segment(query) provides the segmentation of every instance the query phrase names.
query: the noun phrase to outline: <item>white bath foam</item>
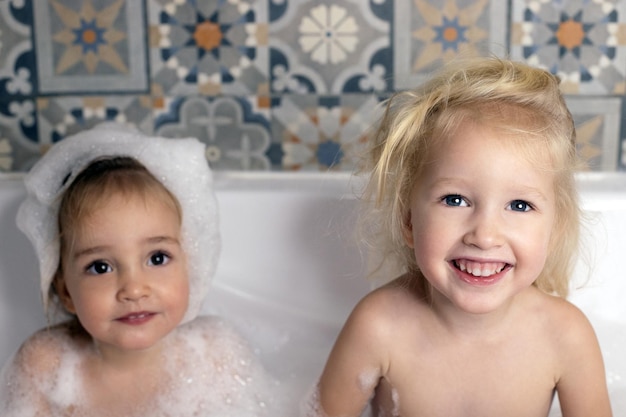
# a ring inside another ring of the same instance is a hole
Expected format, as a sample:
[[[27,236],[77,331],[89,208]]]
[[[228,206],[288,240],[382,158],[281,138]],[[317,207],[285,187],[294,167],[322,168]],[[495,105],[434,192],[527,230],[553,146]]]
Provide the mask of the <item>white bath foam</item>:
[[[168,393],[159,399],[154,411],[164,415],[186,415],[243,417],[248,416],[285,416],[283,386],[264,369],[246,341],[223,320],[215,317],[200,317],[184,327],[172,342],[174,344],[182,343],[184,348],[175,350],[179,354],[168,357],[168,368],[172,370],[172,379]]]
[[[358,379],[358,383],[359,387],[362,391],[367,392],[373,391],[378,383],[379,379],[379,372],[375,369],[371,369],[369,370],[365,370],[359,375]]]
[[[26,379],[17,377],[13,364],[9,361],[0,374],[0,381],[2,381],[2,385],[0,388],[0,415],[10,417],[35,416],[37,413],[36,405],[31,396],[31,391],[27,387],[34,382]]]
[[[299,417],[328,417],[328,414],[323,409],[321,405],[319,389],[318,384],[315,384],[304,397],[300,402]],[[373,417],[375,416],[369,403],[360,415],[362,417]]]
[[[393,387],[391,392],[393,404],[392,416],[399,416],[400,414],[400,400],[398,391],[394,388]]]
[[[322,410],[320,399],[319,387],[316,383],[305,396],[302,401],[300,405],[300,417],[328,417],[326,413]]]
[[[319,384],[316,384],[311,387],[300,403],[300,417],[328,417],[321,404],[319,388]],[[357,383],[360,389],[364,392],[372,392],[375,388],[379,380],[378,371],[373,369],[363,371],[359,374]],[[367,417],[372,416],[372,411],[368,400],[368,404],[365,409],[361,414],[362,416]],[[374,397],[372,393],[370,397]]]
[[[179,327],[164,341],[163,376],[157,383],[157,395],[151,396],[148,402],[134,404],[124,409],[126,417],[155,417],[188,416],[211,417],[257,417],[290,415],[284,409],[283,386],[262,367],[258,359],[245,341],[224,320],[214,317],[200,317],[195,320]],[[25,370],[15,363],[4,371],[0,393],[0,416],[5,417],[32,417],[39,416],[112,417],[118,414],[119,410],[109,412],[100,408],[96,411],[86,398],[93,395],[85,385],[86,377],[81,371],[85,352],[76,353],[76,346],[60,328],[47,333],[49,342],[54,343],[52,350],[60,350],[54,368],[45,374],[32,373]],[[137,379],[137,385],[146,384],[145,380]]]

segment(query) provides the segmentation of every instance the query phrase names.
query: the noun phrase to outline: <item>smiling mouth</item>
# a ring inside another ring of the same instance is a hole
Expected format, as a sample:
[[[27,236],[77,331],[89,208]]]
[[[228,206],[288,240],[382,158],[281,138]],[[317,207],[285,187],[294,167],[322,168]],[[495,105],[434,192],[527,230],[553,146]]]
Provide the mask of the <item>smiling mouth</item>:
[[[156,314],[152,312],[143,311],[141,312],[131,313],[121,317],[117,319],[117,321],[128,324],[141,324],[147,322]]]
[[[481,262],[471,261],[464,259],[452,260],[452,264],[455,268],[476,278],[487,278],[498,274],[507,268],[512,266],[510,264],[502,262]]]

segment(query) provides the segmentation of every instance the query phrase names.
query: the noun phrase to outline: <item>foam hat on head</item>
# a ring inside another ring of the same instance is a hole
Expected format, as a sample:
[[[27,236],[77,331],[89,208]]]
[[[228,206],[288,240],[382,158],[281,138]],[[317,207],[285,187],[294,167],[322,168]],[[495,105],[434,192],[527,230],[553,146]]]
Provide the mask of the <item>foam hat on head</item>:
[[[177,198],[182,209],[182,248],[186,254],[190,289],[189,305],[182,322],[193,320],[199,312],[217,266],[221,244],[218,225],[218,210],[214,190],[212,174],[205,157],[205,146],[195,138],[173,139],[147,136],[128,127],[112,123],[104,123],[93,128],[64,139],[56,144],[39,160],[25,177],[27,197],[18,210],[17,225],[26,235],[34,246],[39,262],[42,298],[45,311],[49,310],[48,297],[50,287],[60,262],[60,245],[58,225],[58,212],[63,194],[79,173],[93,161],[103,157],[126,156],[136,159]]]

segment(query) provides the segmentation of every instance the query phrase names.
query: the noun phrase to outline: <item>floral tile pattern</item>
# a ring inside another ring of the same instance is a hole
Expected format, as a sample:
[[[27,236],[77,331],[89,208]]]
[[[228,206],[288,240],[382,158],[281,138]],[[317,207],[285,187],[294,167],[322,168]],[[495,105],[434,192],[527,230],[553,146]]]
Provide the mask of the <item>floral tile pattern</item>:
[[[68,96],[51,98],[42,97],[37,100],[37,108],[39,131],[39,144],[45,148],[67,136],[92,127],[99,123],[106,121],[113,121],[121,123],[131,123],[147,133],[152,133],[152,104],[150,96],[138,96],[126,95],[122,96],[112,95],[110,96]]]
[[[281,143],[283,152],[282,165],[284,170],[311,170],[316,171],[339,170],[353,170],[358,162],[358,158],[364,150],[366,142],[366,130],[372,120],[376,119],[380,114],[379,98],[375,96],[350,94],[337,96],[293,95],[274,99],[272,105],[272,137]]]
[[[622,100],[618,98],[585,98],[568,96],[566,102],[574,118],[577,134],[578,153],[591,170],[613,171],[617,168],[620,143],[619,136]]]
[[[352,171],[358,164],[368,129],[381,110],[378,103],[394,92],[420,84],[435,68],[456,57],[491,54],[523,60],[559,75],[578,128],[579,150],[593,170],[626,170],[626,111],[622,104],[626,94],[626,0],[218,0],[0,0],[0,172],[27,170],[56,141],[108,119],[131,124],[148,133],[174,137],[195,136],[207,144],[207,158],[213,169],[264,171]]]
[[[273,0],[270,9],[270,48],[271,92],[276,93],[289,93],[336,94],[358,92],[382,92],[392,90],[390,81],[392,73],[390,25],[392,0],[379,0],[368,2],[353,0],[320,1],[310,0],[288,2],[283,0]]]
[[[40,94],[109,91],[138,92],[147,90],[147,79],[145,49],[143,45],[145,37],[144,31],[142,3],[138,1],[114,0],[102,3],[88,0],[83,2],[72,2],[57,0],[33,1],[34,12],[35,36]]]
[[[562,78],[565,92],[573,94],[626,94],[626,1],[557,1],[553,2],[530,0],[514,0],[513,5],[513,14],[511,52],[512,57],[549,70]]]
[[[220,97],[215,99],[200,97],[183,97],[170,100],[167,107],[156,119],[156,135],[168,137],[196,137],[207,145],[206,155],[209,162],[214,169],[233,170],[268,170],[270,166],[270,160],[267,153],[270,143],[270,134],[268,128],[268,109],[261,109],[256,105],[254,96],[250,98],[240,97]]]
[[[394,27],[395,40],[394,57],[396,88],[411,88],[423,82],[429,73],[446,62],[458,57],[471,57],[494,53],[502,56],[506,50],[506,33],[502,22],[506,21],[506,2],[495,0],[475,0],[471,1],[457,0],[434,1],[414,0],[414,6],[409,8],[406,1],[396,1],[394,13],[395,18]]]
[[[34,114],[35,108],[34,100],[37,90],[35,56],[31,39],[32,33],[32,16],[26,8],[8,1],[0,1],[0,171],[20,170],[22,160],[27,159],[37,150],[37,128]]]
[[[268,37],[267,4],[265,0],[179,1],[148,0],[150,61],[153,83],[166,94],[180,95],[197,94],[213,96],[221,94],[266,94],[268,90]]]

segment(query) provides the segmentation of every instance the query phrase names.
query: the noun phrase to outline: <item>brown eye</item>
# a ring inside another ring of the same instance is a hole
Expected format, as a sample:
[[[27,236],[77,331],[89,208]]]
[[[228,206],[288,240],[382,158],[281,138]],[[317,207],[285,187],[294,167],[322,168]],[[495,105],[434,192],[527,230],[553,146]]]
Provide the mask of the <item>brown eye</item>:
[[[170,262],[170,258],[171,260],[170,256],[163,252],[159,251],[160,252],[156,252],[150,256],[149,261],[149,265],[154,266],[164,265]]]
[[[108,273],[112,271],[112,267],[105,262],[101,261],[96,261],[88,265],[86,269],[86,272],[93,275],[99,275]]]

